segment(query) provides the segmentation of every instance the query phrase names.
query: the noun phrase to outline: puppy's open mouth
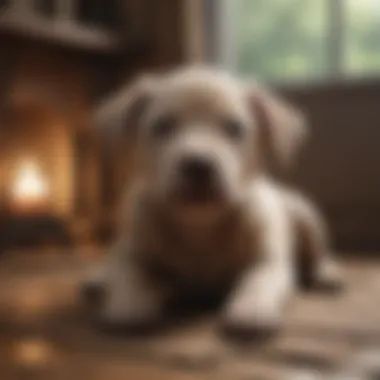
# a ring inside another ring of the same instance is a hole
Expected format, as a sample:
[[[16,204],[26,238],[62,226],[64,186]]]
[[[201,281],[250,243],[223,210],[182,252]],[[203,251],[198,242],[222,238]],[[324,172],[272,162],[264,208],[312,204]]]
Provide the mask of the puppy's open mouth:
[[[220,191],[213,185],[203,186],[185,185],[178,188],[175,193],[175,197],[176,201],[182,204],[187,205],[200,205],[219,202],[222,197]]]

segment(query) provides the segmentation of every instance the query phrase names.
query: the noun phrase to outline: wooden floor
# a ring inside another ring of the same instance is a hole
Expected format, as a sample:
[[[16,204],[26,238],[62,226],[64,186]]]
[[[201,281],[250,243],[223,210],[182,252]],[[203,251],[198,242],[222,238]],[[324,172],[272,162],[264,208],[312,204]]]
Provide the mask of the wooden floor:
[[[281,334],[270,341],[242,346],[228,342],[217,334],[217,317],[210,315],[197,318],[150,337],[111,336],[100,332],[92,325],[77,299],[76,286],[81,274],[91,261],[82,254],[67,253],[54,255],[9,253],[0,258],[0,380],[32,379],[41,380],[113,380],[124,379],[148,380],[159,379],[172,380],[209,379],[254,380],[277,379],[281,380],[314,379],[380,379],[380,262],[346,262],[349,275],[349,284],[346,292],[338,297],[314,294],[301,294],[291,305],[285,328]],[[344,373],[352,377],[338,377]]]

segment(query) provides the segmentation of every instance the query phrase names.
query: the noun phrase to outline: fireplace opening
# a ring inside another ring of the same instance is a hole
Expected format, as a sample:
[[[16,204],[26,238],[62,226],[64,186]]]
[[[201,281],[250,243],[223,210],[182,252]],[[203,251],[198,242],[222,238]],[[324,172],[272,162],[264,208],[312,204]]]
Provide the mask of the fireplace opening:
[[[5,232],[6,246],[33,244],[40,246],[43,242],[64,244],[75,243],[78,228],[83,232],[84,220],[91,224],[91,216],[84,213],[91,206],[86,204],[86,197],[82,195],[91,193],[84,187],[92,181],[86,181],[86,173],[92,174],[85,162],[93,162],[92,157],[86,157],[86,150],[80,148],[79,141],[84,138],[68,123],[66,118],[46,102],[41,102],[31,99],[13,104],[7,109],[5,123],[3,121],[0,161],[2,183],[0,189],[0,224]]]
[[[50,187],[46,178],[37,161],[30,158],[26,158],[18,164],[16,168],[16,175],[11,179],[10,188],[10,208],[13,214],[30,214],[34,213],[39,214],[48,212],[50,204]]]
[[[74,207],[74,182],[75,178],[74,155],[74,136],[62,117],[47,104],[43,104],[29,100],[20,104],[13,105],[5,137],[6,141],[5,164],[6,185],[5,194],[6,200],[5,205],[9,214],[15,216],[19,213],[38,211],[43,211],[64,219],[69,219],[72,215]]]

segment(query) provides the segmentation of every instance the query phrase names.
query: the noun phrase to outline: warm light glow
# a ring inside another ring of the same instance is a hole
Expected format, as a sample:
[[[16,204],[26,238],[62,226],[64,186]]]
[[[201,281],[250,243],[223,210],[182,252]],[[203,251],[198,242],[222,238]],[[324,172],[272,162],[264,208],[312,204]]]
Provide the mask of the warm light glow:
[[[25,161],[20,167],[16,176],[15,182],[12,190],[14,198],[26,200],[24,199],[36,200],[43,199],[47,197],[49,192],[48,184],[44,178],[40,168],[36,162],[32,161]]]
[[[14,350],[15,358],[18,363],[23,365],[32,366],[36,366],[45,365],[51,360],[53,352],[51,347],[45,341],[36,339],[38,340],[27,340],[19,342],[15,345]]]

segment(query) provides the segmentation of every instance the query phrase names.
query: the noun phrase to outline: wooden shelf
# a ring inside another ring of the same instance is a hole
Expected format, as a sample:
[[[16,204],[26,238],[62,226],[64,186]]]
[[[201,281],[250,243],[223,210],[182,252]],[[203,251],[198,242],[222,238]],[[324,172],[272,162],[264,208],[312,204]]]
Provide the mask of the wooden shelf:
[[[9,11],[0,12],[0,30],[6,31],[15,34],[37,38],[52,42],[66,45],[76,48],[103,53],[108,53],[117,52],[121,46],[120,40],[116,33],[106,30],[88,27],[79,24],[69,20],[49,19],[37,15],[23,14],[19,12]]]

